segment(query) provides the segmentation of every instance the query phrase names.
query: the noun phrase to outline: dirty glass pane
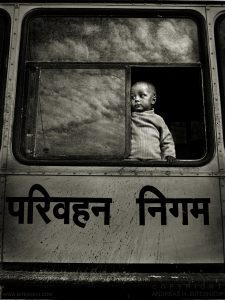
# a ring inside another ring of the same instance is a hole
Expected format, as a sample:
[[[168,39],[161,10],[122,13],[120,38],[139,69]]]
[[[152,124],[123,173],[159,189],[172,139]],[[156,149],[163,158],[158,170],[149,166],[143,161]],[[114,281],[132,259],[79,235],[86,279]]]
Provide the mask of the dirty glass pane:
[[[170,63],[195,63],[199,61],[199,56],[197,26],[195,22],[191,19],[171,18],[161,18],[107,17],[49,17],[35,17],[29,24],[29,28],[27,60],[48,61],[100,62],[127,62]]]
[[[39,158],[43,158],[70,156],[79,156],[84,157],[88,156],[101,158],[108,157],[116,158],[124,156],[125,148],[125,71],[118,69],[42,69],[38,71],[29,71],[29,85],[26,128],[25,150],[27,155]]]

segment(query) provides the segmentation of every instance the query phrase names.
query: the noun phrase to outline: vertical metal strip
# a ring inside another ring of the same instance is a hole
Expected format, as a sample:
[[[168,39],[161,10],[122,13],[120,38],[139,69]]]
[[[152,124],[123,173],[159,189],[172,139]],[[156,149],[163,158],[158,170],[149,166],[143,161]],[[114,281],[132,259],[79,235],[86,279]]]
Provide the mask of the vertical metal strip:
[[[36,67],[36,73],[35,80],[36,78],[35,87],[34,103],[33,108],[34,112],[33,125],[33,156],[34,158],[37,154],[36,147],[37,149],[37,124],[38,110],[38,106],[40,110],[39,115],[40,113],[41,122],[42,124],[42,117],[41,106],[39,90],[40,80],[41,73],[41,69],[40,67]],[[42,127],[43,141],[45,141],[44,133]],[[45,145],[45,142],[44,143]]]
[[[219,171],[224,171],[225,169],[224,143],[223,140],[222,117],[220,98],[219,85],[218,71],[217,66],[217,62],[215,42],[215,37],[214,33],[215,27],[215,20],[216,12],[214,12],[212,8],[208,7],[206,9],[206,16],[208,35],[209,54],[210,62],[210,69],[212,82],[211,89],[212,87],[213,103],[214,114],[215,128],[215,138],[217,149],[218,163],[219,167]]]
[[[2,147],[1,152],[0,167],[1,173],[6,172],[8,155],[8,152],[11,145],[10,141],[11,135],[11,128],[13,112],[13,104],[15,88],[15,64],[16,54],[18,51],[17,43],[19,26],[18,25],[19,9],[19,5],[13,5],[9,7],[9,13],[11,17],[10,41],[9,50],[8,66],[7,70],[8,70],[6,81],[5,103],[3,119],[2,140]],[[3,248],[4,226],[4,215],[5,205],[6,183],[6,175],[1,174],[0,177],[0,251],[1,255],[0,260],[2,263],[3,259]]]
[[[220,99],[219,80],[218,74],[217,61],[215,39],[215,22],[220,13],[221,7],[219,10],[212,7],[207,7],[206,10],[208,37],[209,50],[212,84],[213,98],[213,103],[215,123],[215,134],[217,150],[218,164],[219,170],[219,175],[224,174],[225,168],[225,158],[224,145],[222,121],[222,116],[221,103],[222,99]],[[225,177],[220,177],[220,187],[221,209],[222,221],[223,229],[222,227],[223,233],[223,255],[225,258],[225,218],[224,220],[225,212]]]
[[[224,262],[225,260],[225,241],[224,243],[225,237],[225,179],[224,177],[220,177],[219,181],[220,183],[220,193],[221,207],[222,223],[223,242],[223,250]]]
[[[18,44],[19,22],[19,5],[14,5],[14,11],[12,17],[12,21],[11,36],[9,52],[8,69],[6,89],[5,98],[4,121],[2,137],[3,138],[2,145],[2,155],[0,164],[0,168],[5,169],[7,168],[8,152],[11,146],[11,140],[12,136],[11,129],[13,121],[14,106],[14,102],[16,83],[16,62],[18,50]]]
[[[130,99],[130,95],[131,77],[131,72],[130,67],[126,67],[126,71],[125,78],[126,82],[125,87],[125,106],[126,104],[125,111],[126,111],[125,116],[126,120],[124,121],[126,122],[125,129],[125,158],[129,158],[128,157],[130,153],[130,149],[131,133],[131,118]]]

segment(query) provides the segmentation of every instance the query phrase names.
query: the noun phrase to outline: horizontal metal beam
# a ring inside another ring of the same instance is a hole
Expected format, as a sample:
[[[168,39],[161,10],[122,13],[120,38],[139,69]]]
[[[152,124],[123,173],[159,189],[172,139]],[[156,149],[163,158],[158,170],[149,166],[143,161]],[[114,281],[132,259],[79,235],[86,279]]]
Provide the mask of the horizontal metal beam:
[[[190,299],[202,298],[207,299],[223,299],[225,292],[225,275],[222,273],[155,273],[151,274],[145,273],[105,273],[93,272],[89,273],[71,272],[55,272],[7,271],[0,271],[0,284],[2,288],[2,299],[16,299],[19,295],[25,297],[32,294],[35,297],[35,293],[42,294],[47,299],[63,297],[73,294],[75,295],[79,291],[84,296],[102,296],[99,299],[114,299],[116,295],[127,297],[132,296],[132,299],[140,299],[140,294],[147,295],[149,300],[152,297],[163,297],[168,296],[172,297],[171,299],[183,297]]]

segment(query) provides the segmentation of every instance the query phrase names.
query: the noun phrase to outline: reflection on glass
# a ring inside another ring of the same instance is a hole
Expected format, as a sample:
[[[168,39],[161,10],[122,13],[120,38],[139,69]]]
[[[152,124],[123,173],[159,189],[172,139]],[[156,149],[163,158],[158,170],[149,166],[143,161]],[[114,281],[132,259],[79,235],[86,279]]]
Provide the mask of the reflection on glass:
[[[150,62],[165,63],[169,62],[182,63],[193,63],[199,61],[198,38],[196,23],[192,19],[158,18],[129,18],[83,17],[50,17],[46,18],[42,17],[36,17],[29,25],[29,56],[26,60],[53,61],[101,62]]]
[[[35,84],[38,90],[34,94],[31,88],[28,97],[30,100],[30,105],[28,105],[30,120],[27,120],[27,125],[33,122],[31,133],[33,130],[34,138],[33,146],[29,141],[29,133],[27,138],[26,151],[36,157],[49,156],[67,156],[71,155],[99,157],[123,157],[125,150],[125,74],[124,70],[108,69],[109,70],[97,69],[41,69],[39,84]],[[36,106],[36,116],[34,119],[31,109]],[[37,94],[36,105],[31,104],[34,99]]]

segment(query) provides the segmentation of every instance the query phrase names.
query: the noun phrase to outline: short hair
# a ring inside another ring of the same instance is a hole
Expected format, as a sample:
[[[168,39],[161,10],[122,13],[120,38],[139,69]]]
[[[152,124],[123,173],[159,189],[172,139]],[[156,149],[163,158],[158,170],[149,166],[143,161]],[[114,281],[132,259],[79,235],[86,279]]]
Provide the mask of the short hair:
[[[146,84],[149,88],[153,90],[156,95],[156,89],[154,85],[155,84],[150,83],[152,82],[145,81],[139,80],[141,81],[136,81],[132,86],[136,85],[137,84]]]

